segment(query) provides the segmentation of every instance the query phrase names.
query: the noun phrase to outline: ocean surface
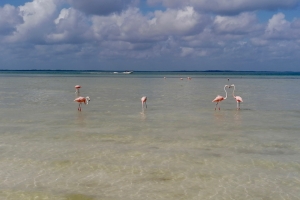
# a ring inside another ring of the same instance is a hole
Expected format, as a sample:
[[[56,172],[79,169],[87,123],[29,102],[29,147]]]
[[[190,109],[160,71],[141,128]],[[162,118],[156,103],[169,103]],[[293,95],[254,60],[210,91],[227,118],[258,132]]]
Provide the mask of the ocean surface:
[[[136,200],[222,200],[300,200],[300,73],[276,72],[136,72],[127,75],[120,73],[89,71],[0,71],[0,199],[17,200]],[[240,110],[236,110],[236,103],[232,96],[232,88],[227,89],[228,98],[220,104],[221,109],[214,111],[215,105],[212,101],[217,95],[225,96],[224,85],[236,85],[235,95],[243,97]],[[78,103],[74,102],[75,96],[75,88],[77,84],[81,85],[80,96],[90,96],[91,100],[88,105],[82,105],[82,112],[77,111]],[[148,97],[147,108],[143,110],[140,98],[145,95]]]

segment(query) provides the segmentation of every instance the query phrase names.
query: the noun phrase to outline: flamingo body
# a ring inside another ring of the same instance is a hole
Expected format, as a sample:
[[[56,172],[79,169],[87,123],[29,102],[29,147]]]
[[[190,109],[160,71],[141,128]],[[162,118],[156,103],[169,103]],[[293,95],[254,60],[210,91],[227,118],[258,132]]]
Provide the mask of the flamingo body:
[[[224,100],[224,97],[219,95],[211,102],[220,102]]]
[[[73,101],[80,103],[79,104],[78,110],[81,111],[81,104],[83,103],[87,105],[90,100],[91,99],[87,96],[88,97],[81,97],[81,96],[77,98]]]
[[[79,97],[80,94],[79,89],[82,87],[79,85],[75,85],[75,91],[76,97]]]
[[[86,97],[81,97],[81,96],[77,98],[73,101],[75,101],[79,103],[89,104],[88,103],[88,101]]]
[[[236,101],[239,102],[243,102],[242,98],[239,96],[235,96]]]

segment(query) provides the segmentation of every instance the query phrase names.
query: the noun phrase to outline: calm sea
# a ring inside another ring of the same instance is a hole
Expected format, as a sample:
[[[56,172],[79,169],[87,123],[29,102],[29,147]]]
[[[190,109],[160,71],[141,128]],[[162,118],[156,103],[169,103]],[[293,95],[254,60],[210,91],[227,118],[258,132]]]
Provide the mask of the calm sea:
[[[66,200],[150,200],[158,199],[167,200],[185,199],[190,200],[226,199],[245,200],[295,200],[300,198],[300,73],[235,72],[136,72],[127,75],[119,73],[90,71],[0,71],[0,199],[15,200],[39,200],[43,199]],[[221,103],[221,110],[214,111],[215,104],[211,101],[218,95],[225,95],[224,84],[236,84],[235,94],[244,98],[240,110],[236,110],[236,103],[232,96],[232,88],[228,89],[228,98]],[[89,105],[82,105],[82,112],[77,111],[78,104],[73,101],[75,97],[75,88],[77,84],[81,85],[80,94],[91,98]],[[143,112],[140,98],[144,95],[148,96],[147,107]]]

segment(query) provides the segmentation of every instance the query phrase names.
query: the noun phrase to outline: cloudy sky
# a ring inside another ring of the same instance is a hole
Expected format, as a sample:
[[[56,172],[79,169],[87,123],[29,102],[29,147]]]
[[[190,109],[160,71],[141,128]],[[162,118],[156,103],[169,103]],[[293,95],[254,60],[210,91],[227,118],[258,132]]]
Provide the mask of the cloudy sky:
[[[137,0],[0,0],[0,69],[60,69],[89,70],[244,70],[277,71],[300,71],[300,0]]]

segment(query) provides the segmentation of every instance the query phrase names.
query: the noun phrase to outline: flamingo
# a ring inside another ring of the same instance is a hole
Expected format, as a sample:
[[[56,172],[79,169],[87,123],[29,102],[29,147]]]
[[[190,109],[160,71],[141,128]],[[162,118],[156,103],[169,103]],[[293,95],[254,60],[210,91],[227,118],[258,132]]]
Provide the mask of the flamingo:
[[[243,102],[242,97],[238,96],[234,96],[235,86],[233,83],[230,87],[233,87],[234,88],[233,92],[233,96],[235,99],[237,103],[237,110],[241,109],[240,108],[240,103]]]
[[[147,109],[147,103],[146,105],[147,97],[148,96],[143,96],[141,99],[142,105],[142,109],[144,109],[144,105],[145,105]]]
[[[219,103],[224,100],[227,99],[227,92],[225,88],[230,86],[226,85],[224,86],[224,90],[226,94],[226,96],[224,97],[219,95],[211,102],[216,102],[216,105],[215,110],[216,110],[218,103]],[[220,111],[220,107],[219,105],[219,109]]]
[[[78,111],[81,111],[81,104],[83,103],[87,105],[88,105],[89,100],[90,102],[90,97],[89,96],[85,97],[83,97],[79,96],[79,97],[74,100],[74,101],[79,103]]]
[[[76,89],[75,93],[78,98],[79,96],[79,88],[81,88],[81,86],[79,85],[75,85],[75,91]]]

